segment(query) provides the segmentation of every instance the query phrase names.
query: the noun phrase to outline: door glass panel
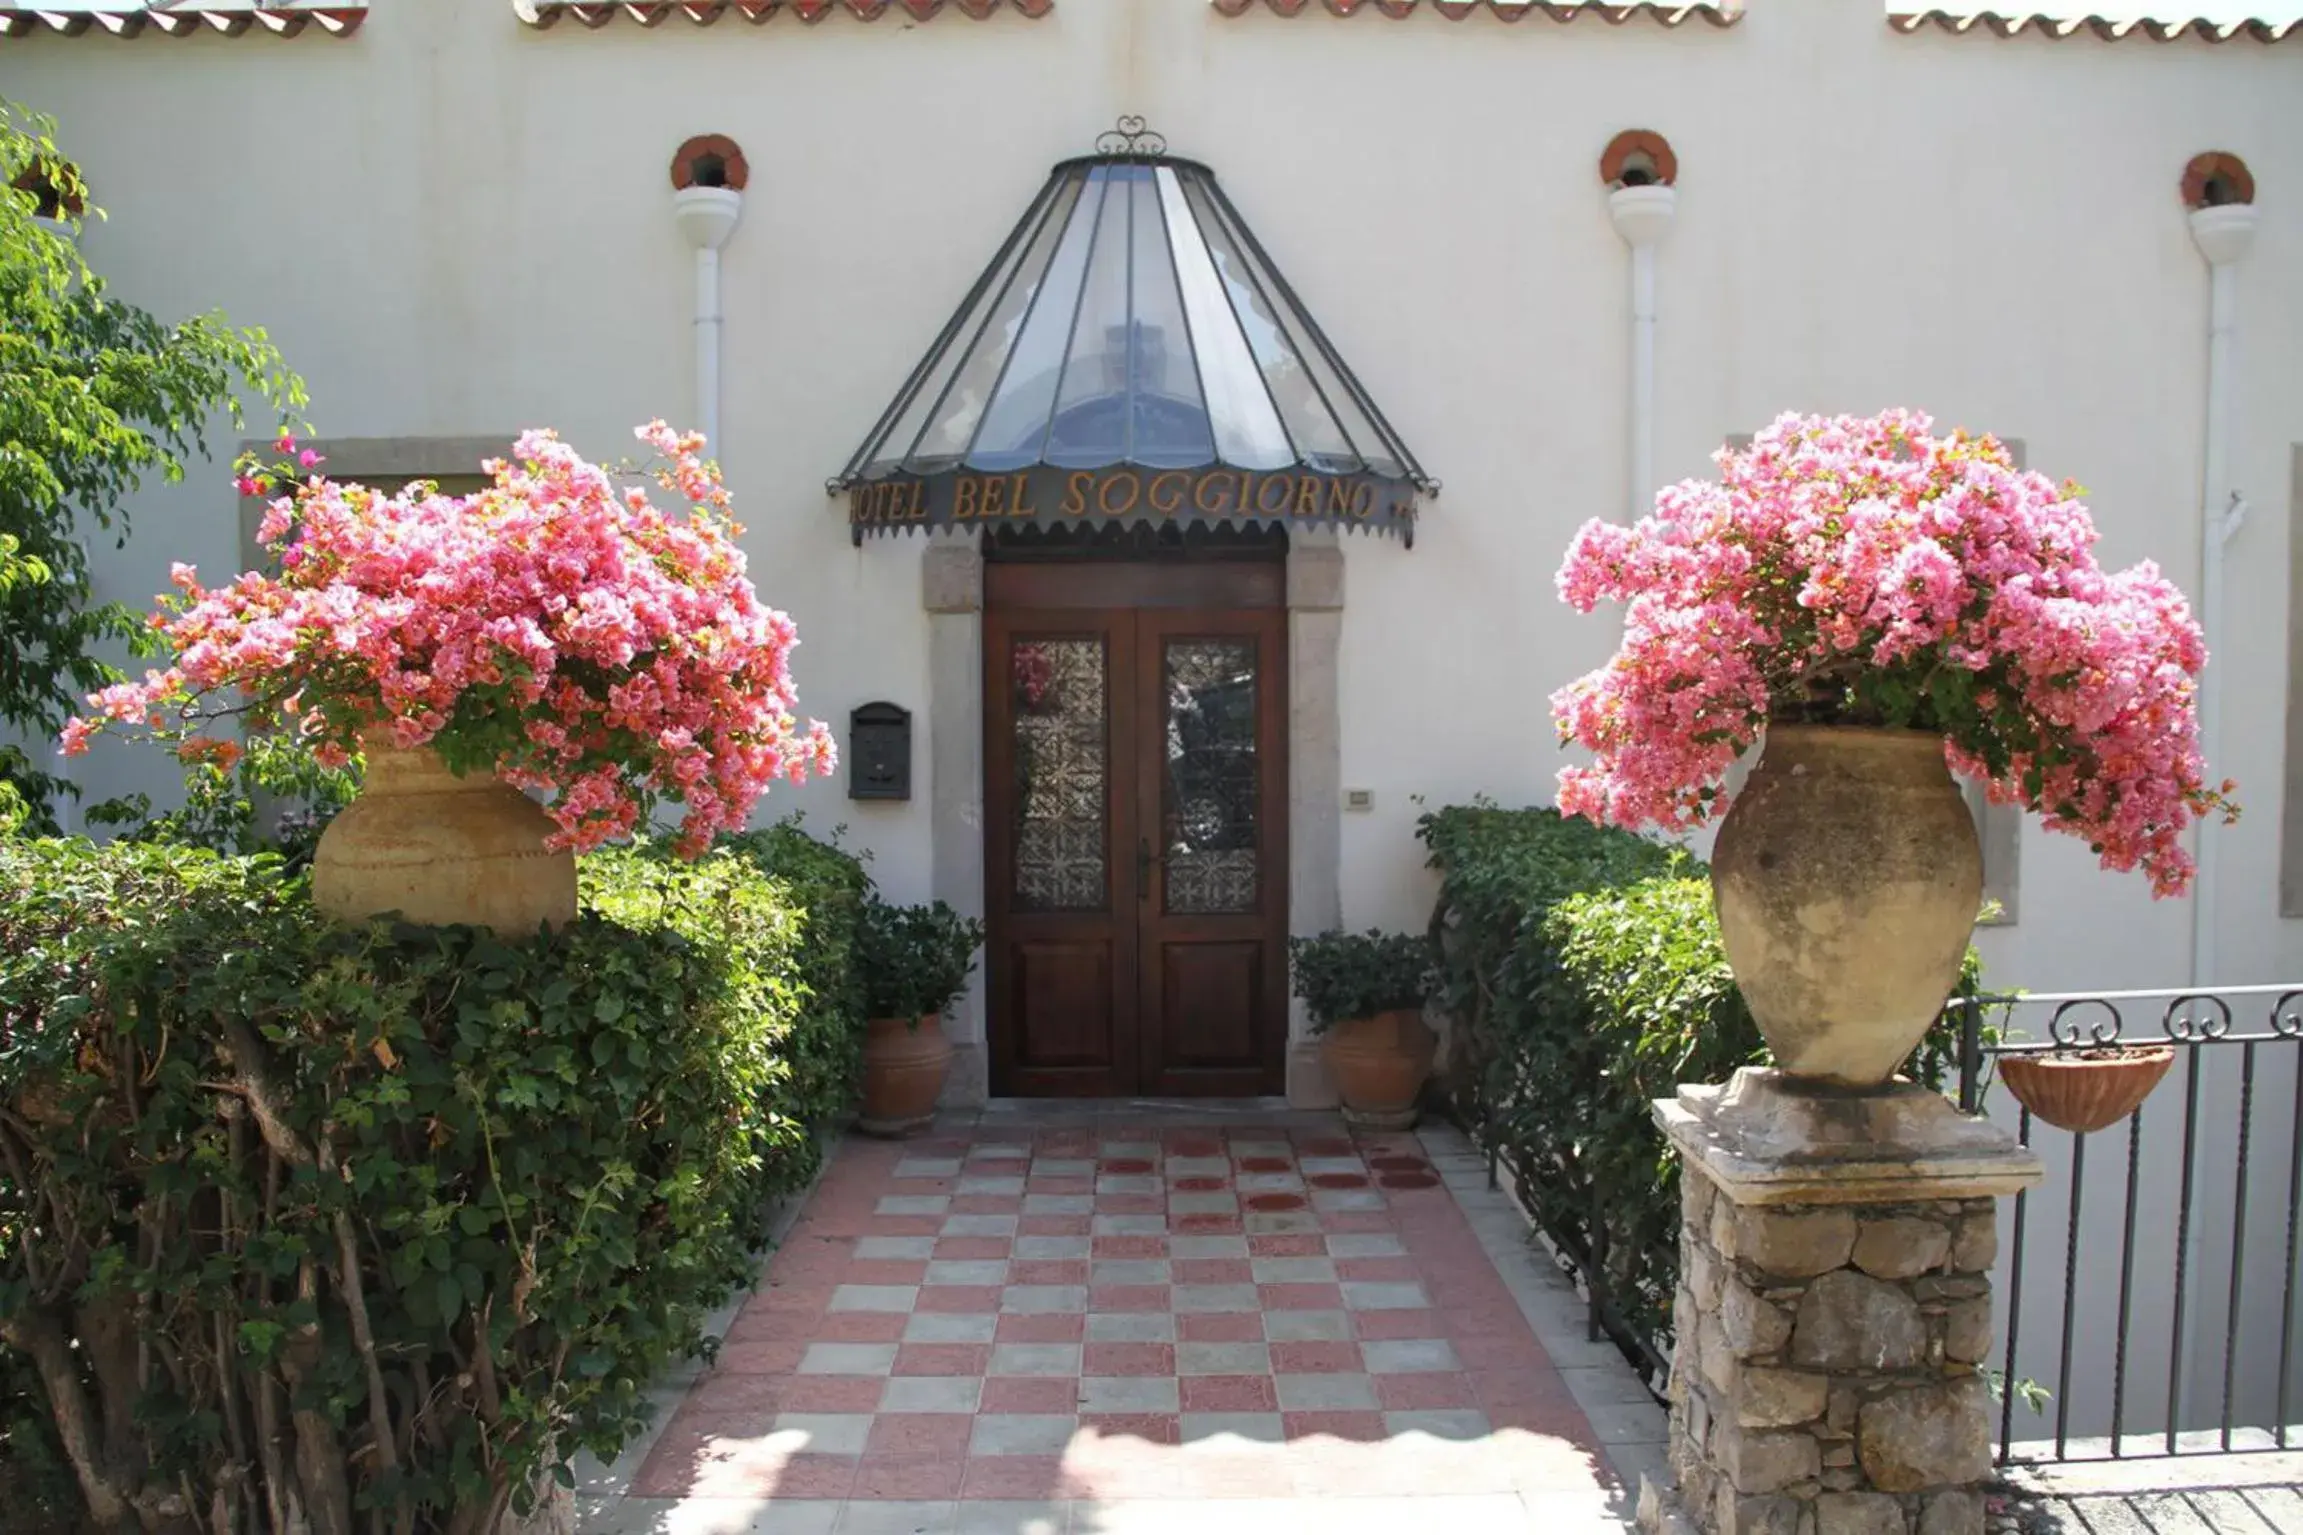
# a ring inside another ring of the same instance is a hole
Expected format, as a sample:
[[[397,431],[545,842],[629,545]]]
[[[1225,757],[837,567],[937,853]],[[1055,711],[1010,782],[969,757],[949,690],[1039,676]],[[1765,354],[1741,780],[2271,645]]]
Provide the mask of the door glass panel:
[[[1109,757],[1106,653],[1100,638],[1017,640],[1012,649],[1015,786],[1014,898],[1016,909],[1032,911],[1104,910],[1108,896],[1107,783]]]
[[[1250,913],[1258,906],[1258,802],[1256,646],[1251,639],[1170,640],[1164,647],[1165,747],[1163,814],[1166,911],[1179,914]]]

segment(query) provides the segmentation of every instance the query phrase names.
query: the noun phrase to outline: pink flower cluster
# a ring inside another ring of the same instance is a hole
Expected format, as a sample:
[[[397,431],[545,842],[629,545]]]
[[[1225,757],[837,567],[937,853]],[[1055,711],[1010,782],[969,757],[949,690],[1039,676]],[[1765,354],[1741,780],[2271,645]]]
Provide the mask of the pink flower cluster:
[[[677,847],[692,858],[720,831],[739,829],[772,780],[831,770],[834,744],[821,723],[799,724],[788,660],[797,635],[789,617],[762,605],[748,577],[717,469],[698,459],[702,438],[678,435],[659,420],[637,433],[667,461],[655,478],[690,504],[677,516],[656,509],[643,486],[624,488],[546,430],[522,435],[510,460],[485,464],[494,484],[464,498],[415,484],[396,496],[310,474],[268,507],[259,538],[280,557],[278,574],[246,573],[225,588],[204,589],[189,566],[173,568],[180,592],[152,620],[173,649],[174,665],[92,696],[93,717],[69,722],[63,749],[79,753],[92,732],[111,722],[181,731],[235,712],[294,721],[327,765],[341,765],[362,740],[437,749],[458,772],[488,767],[516,786],[549,793],[555,845],[582,851],[635,833],[660,799],[684,804]]]
[[[1717,483],[1689,481],[1659,493],[1654,512],[1629,529],[1593,521],[1579,532],[1556,579],[1562,598],[1584,613],[1606,598],[1627,603],[1625,636],[1613,660],[1552,696],[1560,737],[1592,750],[1595,763],[1561,771],[1559,808],[1625,827],[1695,828],[1724,810],[1723,773],[1773,719],[1915,728],[1943,734],[1951,767],[1984,782],[1991,800],[2035,809],[2049,828],[2085,837],[2110,870],[2144,869],[2157,896],[2183,894],[2194,872],[2183,838],[2192,821],[2216,809],[2235,818],[2229,783],[2210,788],[2198,750],[2194,692],[2206,650],[2182,594],[2149,563],[2107,574],[2094,561],[2095,528],[2075,489],[2020,470],[1994,438],[1932,437],[1927,416],[1894,410],[1871,419],[1782,416],[1743,452],[1721,451]]]

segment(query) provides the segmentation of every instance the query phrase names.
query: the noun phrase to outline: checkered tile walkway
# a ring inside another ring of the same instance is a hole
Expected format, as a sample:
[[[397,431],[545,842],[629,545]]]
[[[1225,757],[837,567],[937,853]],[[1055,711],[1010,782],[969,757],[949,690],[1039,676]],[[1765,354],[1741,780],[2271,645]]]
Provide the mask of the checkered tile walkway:
[[[667,1425],[628,1489],[633,1499],[686,1499],[714,1507],[825,1507],[829,1529],[1108,1529],[1092,1511],[1140,1500],[1382,1500],[1440,1496],[1488,1511],[1479,1528],[1620,1529],[1534,1517],[1565,1493],[1594,1508],[1608,1484],[1590,1427],[1417,1139],[1301,1127],[1281,1129],[985,1128],[938,1140],[845,1143],[706,1372]],[[967,1515],[1039,1509],[1011,1526]],[[881,1503],[925,1511],[908,1524]]]

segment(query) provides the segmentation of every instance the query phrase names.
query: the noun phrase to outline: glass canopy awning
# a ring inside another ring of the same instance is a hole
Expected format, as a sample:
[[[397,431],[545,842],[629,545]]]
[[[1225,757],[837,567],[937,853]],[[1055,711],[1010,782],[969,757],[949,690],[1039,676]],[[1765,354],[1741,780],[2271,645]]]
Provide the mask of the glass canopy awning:
[[[830,489],[848,495],[853,535],[911,529],[1132,524],[1327,525],[1412,536],[1419,498],[1437,491],[1203,165],[1171,156],[1139,120],[1125,119],[1092,156],[1062,162]]]

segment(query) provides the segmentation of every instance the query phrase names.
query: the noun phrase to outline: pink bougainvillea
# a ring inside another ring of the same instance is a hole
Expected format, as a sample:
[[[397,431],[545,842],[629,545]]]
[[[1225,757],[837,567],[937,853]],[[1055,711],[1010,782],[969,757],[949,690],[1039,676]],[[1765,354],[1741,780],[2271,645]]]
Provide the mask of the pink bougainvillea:
[[[308,473],[318,460],[283,438],[279,470],[240,469],[243,491],[294,486],[270,504],[258,535],[280,567],[207,590],[184,564],[172,571],[179,592],[153,618],[175,664],[91,696],[92,716],[68,724],[63,749],[76,754],[107,723],[186,735],[230,714],[292,723],[331,766],[380,736],[401,748],[434,747],[457,772],[491,768],[516,786],[548,793],[557,846],[582,850],[635,833],[660,799],[684,804],[677,846],[693,857],[720,831],[739,829],[772,781],[831,769],[834,746],[821,723],[800,724],[788,661],[797,636],[790,618],[761,604],[749,578],[717,470],[697,457],[703,440],[655,422],[637,433],[664,458],[654,478],[689,504],[680,514],[656,509],[643,485],[624,486],[545,430],[522,435],[510,460],[487,463],[493,485],[461,498],[420,483],[394,495]],[[232,744],[192,733],[178,755],[229,753]]]
[[[1613,660],[1553,695],[1560,736],[1592,750],[1595,762],[1561,771],[1560,809],[1627,827],[1695,828],[1724,810],[1723,774],[1771,720],[1871,725],[1939,732],[1954,770],[1983,781],[1991,800],[2035,809],[2049,828],[2085,837],[2108,869],[2144,869],[2157,895],[2183,894],[2194,871],[2182,839],[2191,822],[2215,810],[2235,818],[2229,783],[2210,787],[2198,749],[2194,693],[2206,650],[2182,594],[2149,563],[2108,574],[2094,560],[2095,526],[2076,489],[2018,469],[1996,439],[1932,435],[1925,415],[1894,410],[1871,419],[1782,416],[1744,451],[1720,452],[1718,482],[1685,482],[1658,495],[1655,512],[1630,529],[1592,521],[1579,532],[1557,577],[1562,597],[1581,612],[1608,598],[1627,603],[1625,636]]]

